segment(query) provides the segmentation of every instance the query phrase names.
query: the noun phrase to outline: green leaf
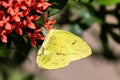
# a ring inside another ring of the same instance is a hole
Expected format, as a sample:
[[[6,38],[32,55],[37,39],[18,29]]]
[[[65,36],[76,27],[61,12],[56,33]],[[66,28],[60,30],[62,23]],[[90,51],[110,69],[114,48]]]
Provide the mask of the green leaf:
[[[50,3],[54,4],[52,6],[48,8],[49,16],[55,15],[57,13],[63,9],[66,4],[67,4],[68,0],[51,0]]]
[[[85,9],[80,9],[78,10],[79,16],[83,17],[82,18],[81,23],[85,23],[84,24],[90,25],[96,22],[98,23],[102,23],[101,19],[97,17],[91,13],[90,12],[89,10]]]
[[[81,0],[81,2],[88,3],[89,3],[89,0]]]
[[[120,0],[97,0],[94,2],[96,2],[102,5],[111,5],[115,4],[120,3]]]
[[[8,79],[6,80],[23,80],[26,75],[26,74],[17,69],[13,70],[11,70],[9,74],[8,72]]]
[[[96,22],[99,23],[103,22],[98,18],[92,15],[90,16],[86,17],[88,18],[83,18],[81,22],[82,23],[86,23],[84,24],[90,25]]]
[[[8,52],[7,48],[3,45],[1,45],[0,48],[0,57],[6,57]]]
[[[78,35],[81,33],[82,33],[83,30],[80,28],[79,24],[73,24],[69,25],[69,28],[68,28],[70,32],[71,32]]]
[[[80,2],[86,3],[90,3],[94,1],[95,0],[80,0]]]
[[[13,64],[21,64],[27,57],[31,48],[31,45],[28,41],[26,44],[25,38],[24,38],[21,36],[16,34],[12,36],[12,39],[16,48],[14,51],[14,53],[11,57],[11,60]]]
[[[39,19],[36,21],[35,22],[36,25],[43,25],[44,23],[44,18],[45,14],[41,15]]]

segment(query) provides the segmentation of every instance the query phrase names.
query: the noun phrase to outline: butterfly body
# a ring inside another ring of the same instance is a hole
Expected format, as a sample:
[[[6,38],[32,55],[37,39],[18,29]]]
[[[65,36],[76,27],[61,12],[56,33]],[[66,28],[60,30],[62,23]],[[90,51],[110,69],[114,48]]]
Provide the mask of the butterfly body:
[[[91,50],[91,49],[85,41],[84,41],[79,37],[69,32],[62,30],[58,30],[52,29],[47,35],[39,51],[38,50],[37,62],[38,66],[45,69],[56,69],[65,67],[72,61],[78,60],[84,58],[88,56],[92,53]]]

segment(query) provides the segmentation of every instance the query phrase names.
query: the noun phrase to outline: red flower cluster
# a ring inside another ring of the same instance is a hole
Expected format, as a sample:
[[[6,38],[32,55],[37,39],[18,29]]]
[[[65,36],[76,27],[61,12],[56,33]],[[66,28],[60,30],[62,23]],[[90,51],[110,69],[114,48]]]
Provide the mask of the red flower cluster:
[[[40,15],[32,14],[31,10],[32,11],[36,11],[34,12],[41,14],[45,13],[43,11],[47,9],[47,7],[51,6],[52,4],[49,3],[44,1],[45,0],[0,0],[0,37],[2,42],[7,43],[7,35],[11,34],[14,30],[17,34],[22,35],[23,35],[24,32],[27,36],[28,34],[28,38],[30,38],[31,42],[31,43],[35,48],[36,44],[36,40],[43,40],[44,38],[44,37],[41,33],[40,35],[41,30],[39,29],[37,29],[36,25],[33,23],[40,18]],[[27,28],[34,30],[33,33],[31,32],[24,31],[26,27]],[[46,24],[49,25],[49,24],[50,23]],[[46,21],[45,23],[47,23]]]
[[[46,13],[44,20],[44,28],[45,26],[46,30],[50,30],[52,27],[52,25],[56,23],[56,20],[47,20],[48,16]]]

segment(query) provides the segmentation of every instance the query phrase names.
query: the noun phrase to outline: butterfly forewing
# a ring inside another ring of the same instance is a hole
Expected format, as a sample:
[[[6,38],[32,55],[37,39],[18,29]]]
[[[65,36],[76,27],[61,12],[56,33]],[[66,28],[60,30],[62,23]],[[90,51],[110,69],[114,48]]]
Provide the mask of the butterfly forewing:
[[[46,69],[54,69],[61,68],[67,66],[70,62],[70,57],[66,48],[67,46],[64,45],[63,42],[62,38],[56,34],[56,31],[52,31],[54,32],[49,32],[48,35],[43,43],[43,44],[41,48],[38,52],[39,55],[37,57],[37,62],[39,66],[40,67]]]
[[[65,48],[68,49],[69,53],[68,51],[69,55],[71,55],[71,61],[79,60],[80,59],[84,58],[88,56],[92,53],[91,50],[91,49],[87,43],[79,37],[69,32],[61,30],[57,30],[59,37],[60,35],[63,40],[64,40],[64,44],[68,47]]]

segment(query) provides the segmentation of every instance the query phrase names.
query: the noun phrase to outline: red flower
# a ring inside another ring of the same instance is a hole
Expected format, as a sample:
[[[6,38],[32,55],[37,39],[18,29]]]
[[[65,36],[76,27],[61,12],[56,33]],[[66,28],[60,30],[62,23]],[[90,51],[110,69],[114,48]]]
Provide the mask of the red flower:
[[[17,34],[22,35],[23,34],[22,27],[24,26],[23,23],[24,22],[20,22],[15,24],[17,26],[13,29],[15,30]]]
[[[56,20],[47,20],[48,16],[46,13],[44,20],[44,27],[47,29],[45,30],[49,30],[54,27],[52,27],[56,22]]]
[[[32,22],[35,21],[38,19],[39,19],[40,16],[27,16],[25,20],[23,21],[24,25],[28,26],[30,29],[36,29],[36,27],[34,23]]]
[[[45,0],[36,0],[36,3],[34,7],[35,8],[37,12],[42,14],[43,12],[42,11],[46,9],[50,6],[53,5],[49,3],[44,1]]]
[[[14,0],[1,0],[0,3],[0,4],[6,8],[12,6],[12,4]]]
[[[14,7],[9,7],[7,11],[11,16],[12,20],[12,21],[19,22],[20,22],[20,16],[21,18],[20,14],[19,9],[20,11],[19,4],[16,3],[15,6],[13,3]]]
[[[44,40],[44,37],[41,33],[40,35],[41,29],[37,29],[39,30],[34,30],[34,33],[27,33],[29,38],[31,39],[31,43],[35,48],[36,46],[36,40]]]
[[[7,43],[7,36],[6,35],[11,33],[11,30],[2,30],[2,28],[0,28],[0,35],[2,42]]]
[[[0,25],[1,27],[8,23],[10,19],[10,17],[5,18],[7,17],[6,16],[2,14],[1,16]],[[0,12],[2,12],[1,10]]]
[[[0,7],[0,22],[3,18],[5,13],[4,12]]]
[[[49,3],[44,0],[0,0],[0,38],[2,42],[6,43],[7,41],[7,35],[10,35],[13,31],[17,32],[14,34],[18,34],[22,36],[24,34],[22,33],[27,34],[31,41],[31,43],[35,48],[36,44],[36,40],[43,40],[44,38],[44,36],[40,33],[41,31],[39,28],[38,30],[35,24],[35,20],[36,22],[40,17],[40,15],[31,14],[33,13],[30,11],[34,11],[38,13],[43,14],[44,10],[46,10],[49,6],[53,5]],[[44,25],[47,30],[48,30],[52,27],[50,26],[56,23],[56,20],[51,20],[47,21],[47,16],[45,19],[45,23]],[[34,31],[34,33],[31,33],[24,29],[27,29],[25,28],[32,30],[30,31]]]

